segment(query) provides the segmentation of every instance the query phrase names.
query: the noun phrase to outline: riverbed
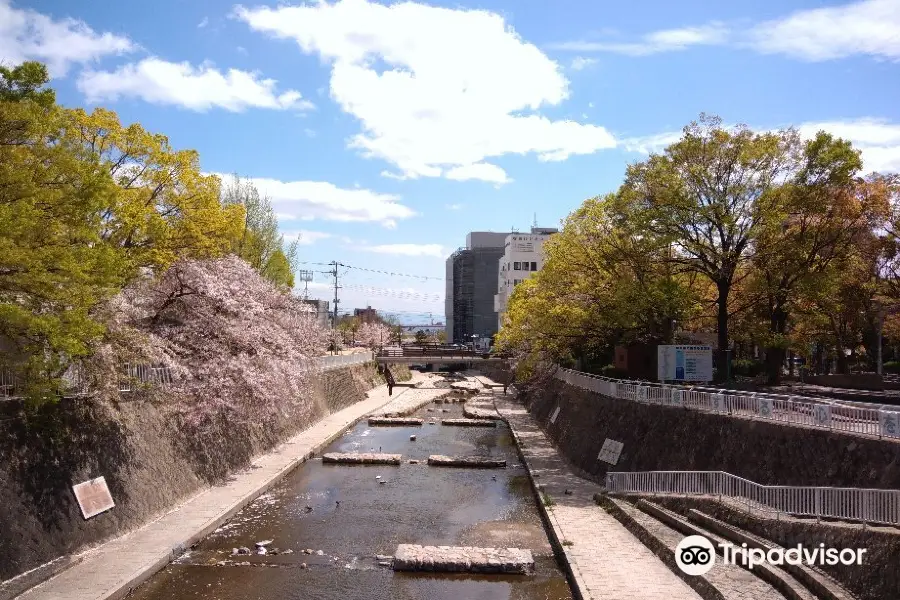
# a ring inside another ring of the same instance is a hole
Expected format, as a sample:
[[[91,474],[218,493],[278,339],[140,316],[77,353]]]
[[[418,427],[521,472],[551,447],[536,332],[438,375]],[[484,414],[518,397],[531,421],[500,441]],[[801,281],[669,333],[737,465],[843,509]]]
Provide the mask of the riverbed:
[[[466,599],[566,600],[573,597],[544,531],[526,475],[506,424],[498,423],[498,428],[442,427],[441,419],[463,417],[461,404],[431,403],[414,413],[423,419],[423,426],[371,427],[363,420],[322,452],[378,452],[403,454],[401,466],[322,464],[321,459],[310,459],[217,530],[130,595],[137,600],[201,599],[232,600],[313,600]],[[400,543],[530,548],[535,558],[534,575],[415,574],[395,572],[376,556],[393,554]],[[430,454],[477,456],[507,460],[506,469],[432,468],[425,463]],[[257,554],[257,542],[268,542],[265,554]],[[233,555],[241,547],[252,551],[252,555]]]

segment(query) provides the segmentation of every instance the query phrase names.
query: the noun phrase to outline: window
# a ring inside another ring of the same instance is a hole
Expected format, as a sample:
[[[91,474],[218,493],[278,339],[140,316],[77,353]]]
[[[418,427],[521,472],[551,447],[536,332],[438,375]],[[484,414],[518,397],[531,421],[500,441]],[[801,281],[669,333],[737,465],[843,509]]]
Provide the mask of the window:
[[[535,262],[531,262],[531,271],[537,271],[537,263]]]
[[[514,262],[514,270],[521,270],[521,263],[519,262]]]

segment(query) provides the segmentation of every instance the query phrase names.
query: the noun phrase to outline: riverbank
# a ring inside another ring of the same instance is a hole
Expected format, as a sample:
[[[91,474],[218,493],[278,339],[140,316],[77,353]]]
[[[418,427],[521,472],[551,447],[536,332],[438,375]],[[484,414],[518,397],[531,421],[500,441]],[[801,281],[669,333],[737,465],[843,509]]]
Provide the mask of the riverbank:
[[[388,403],[397,400],[412,389],[398,391],[393,397],[388,396],[387,386],[383,385],[368,392],[366,398],[328,416],[282,444],[272,452],[252,461],[250,468],[237,474],[225,484],[205,490],[157,520],[133,532],[110,541],[86,553],[79,562],[62,573],[20,596],[20,600],[53,600],[64,597],[70,600],[116,600],[121,598],[184,551],[213,531],[313,454],[339,436],[358,420]],[[413,382],[425,380],[426,376],[416,373]]]

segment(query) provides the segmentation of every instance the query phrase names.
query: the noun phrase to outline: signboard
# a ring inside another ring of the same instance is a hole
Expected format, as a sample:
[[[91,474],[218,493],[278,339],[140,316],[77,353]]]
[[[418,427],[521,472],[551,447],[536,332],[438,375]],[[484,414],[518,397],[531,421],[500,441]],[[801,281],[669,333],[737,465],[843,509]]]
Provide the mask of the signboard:
[[[772,418],[774,410],[773,403],[772,399],[759,399],[759,413],[761,417],[768,418]]]
[[[560,407],[557,407],[552,414],[550,420],[551,423],[555,423],[556,420],[560,412]]]
[[[712,380],[712,350],[710,346],[685,345],[659,345],[658,350],[658,358],[657,367],[659,381],[697,381],[706,382]]]
[[[607,438],[604,442],[602,449],[598,456],[598,460],[606,462],[613,465],[617,464],[623,447],[623,443],[618,441]]]
[[[831,407],[828,405],[818,404],[814,406],[813,411],[814,418],[816,425],[824,427],[831,427]]]
[[[683,398],[682,391],[678,389],[671,389],[671,404],[678,406],[683,406]]]
[[[725,397],[722,393],[717,393],[712,395],[712,407],[714,411],[719,412],[726,412]]]
[[[900,437],[900,413],[894,412],[882,411],[880,413],[880,425],[882,435],[888,437]]]
[[[73,486],[73,491],[85,519],[88,519],[114,507],[115,505],[104,477],[102,476]]]

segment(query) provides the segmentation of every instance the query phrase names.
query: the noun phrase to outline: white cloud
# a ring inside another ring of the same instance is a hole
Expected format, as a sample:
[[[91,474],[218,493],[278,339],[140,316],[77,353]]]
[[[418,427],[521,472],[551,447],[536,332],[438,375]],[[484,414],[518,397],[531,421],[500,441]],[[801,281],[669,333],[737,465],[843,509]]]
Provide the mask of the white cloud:
[[[274,109],[294,109],[303,110],[314,108],[311,103],[303,99],[300,93],[294,90],[288,90],[280,93],[276,92],[276,80],[262,79],[255,73],[233,69],[224,73],[207,64],[196,68],[187,62],[175,63],[155,58],[147,58],[135,63],[129,63],[112,72],[106,71],[85,71],[80,75],[77,86],[90,101],[114,101],[122,97],[136,97],[155,104],[174,105],[197,111],[204,111],[215,107],[236,112],[252,107]]]
[[[665,52],[684,50],[691,46],[704,45],[714,45],[724,43],[728,36],[728,29],[721,23],[714,22],[700,26],[663,30],[644,35],[636,42],[594,41],[578,41],[558,43],[549,45],[552,49],[585,52],[609,52],[637,56],[642,56]]]
[[[583,57],[581,56],[577,56],[571,61],[570,68],[575,71],[580,71],[592,65],[597,63],[597,59]]]
[[[446,178],[458,181],[465,181],[474,179],[491,182],[498,184],[502,184],[510,182],[511,180],[503,169],[495,165],[488,163],[478,163],[469,165],[456,167],[449,170],[444,174]]]
[[[241,46],[237,46],[236,49],[238,53],[246,56],[248,53],[247,49],[245,47]]]
[[[46,63],[52,75],[56,77],[64,76],[71,65],[87,63],[109,55],[126,53],[135,50],[136,46],[129,38],[108,32],[98,33],[82,21],[69,18],[56,20],[30,9],[13,8],[8,0],[0,0],[0,60],[8,65],[21,63],[26,60],[36,60]]]
[[[822,61],[856,55],[869,55],[892,60],[900,60],[900,3],[896,0],[868,0],[857,3],[798,11],[784,18],[765,22],[755,27],[751,33],[750,44],[759,51],[765,53],[779,53],[810,61]]]
[[[307,137],[312,138],[316,137],[316,131],[310,128],[304,128],[304,133]]]
[[[311,245],[321,240],[333,237],[330,233],[306,230],[300,230],[298,231],[283,234],[285,240],[291,242],[296,241],[301,245]]]
[[[304,53],[318,55],[331,66],[330,94],[340,107],[360,121],[362,131],[349,142],[366,156],[383,159],[400,170],[396,177],[417,178],[479,173],[492,182],[507,179],[498,166],[486,166],[485,160],[511,153],[561,160],[573,154],[586,154],[615,146],[615,139],[602,127],[567,121],[553,121],[534,112],[542,107],[558,105],[569,97],[568,82],[557,64],[532,44],[525,42],[500,15],[482,10],[448,9],[407,2],[386,6],[365,0],[343,0],[298,6],[235,8],[234,15],[253,29],[275,37],[295,40]]]
[[[374,222],[390,228],[395,227],[398,220],[410,218],[416,214],[411,208],[398,202],[399,197],[391,194],[383,194],[364,189],[345,189],[328,182],[304,181],[283,181],[266,178],[249,178],[263,196],[269,196],[279,220],[325,220],[345,222]],[[227,180],[227,175],[214,173]]]
[[[421,244],[397,243],[395,244],[388,244],[371,246],[364,248],[367,251],[384,254],[411,256],[423,256],[444,257],[444,252],[443,247],[438,244]]]
[[[209,20],[208,17],[203,17],[203,19],[198,23],[197,28],[204,28],[209,24]]]
[[[884,119],[863,118],[861,119],[802,123],[797,129],[806,137],[811,137],[821,130],[851,141],[856,149],[861,150],[865,171],[900,172],[900,123],[892,123]]]
[[[900,123],[893,123],[885,119],[867,118],[856,119],[808,122],[795,126],[803,137],[812,139],[818,131],[825,131],[833,135],[850,141],[856,149],[861,151],[865,172],[900,172]],[[671,131],[647,136],[622,139],[622,146],[628,151],[644,154],[660,153],[669,145],[681,139],[682,131]],[[759,131],[777,128],[758,128]]]
[[[742,33],[730,30],[725,24],[715,21],[703,25],[658,31],[644,35],[638,41],[624,42],[606,40],[565,42],[550,45],[552,49],[580,52],[609,52],[638,56],[681,50],[698,45],[731,45],[748,48],[764,54],[782,54],[807,61],[823,61],[858,55],[867,55],[889,60],[900,60],[900,2],[896,0],[865,0],[838,6],[799,10],[786,16],[752,25]]]
[[[454,204],[449,204],[445,205],[446,208],[450,210],[460,210],[465,205],[458,203],[452,203]]]

